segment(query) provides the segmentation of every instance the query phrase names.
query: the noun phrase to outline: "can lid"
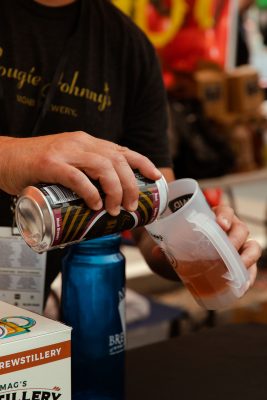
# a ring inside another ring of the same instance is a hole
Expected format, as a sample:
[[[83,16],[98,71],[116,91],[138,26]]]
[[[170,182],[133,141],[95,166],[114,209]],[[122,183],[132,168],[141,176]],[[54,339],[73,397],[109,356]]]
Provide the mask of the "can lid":
[[[54,232],[52,232],[54,226],[45,223],[49,218],[49,208],[46,201],[37,188],[33,187],[26,188],[17,202],[15,216],[18,229],[25,242],[35,251],[40,252],[47,250],[47,249],[51,243]]]
[[[156,182],[160,195],[159,215],[159,216],[163,214],[167,208],[168,204],[169,194],[169,188],[167,182],[164,177],[162,174],[162,177],[158,180]]]

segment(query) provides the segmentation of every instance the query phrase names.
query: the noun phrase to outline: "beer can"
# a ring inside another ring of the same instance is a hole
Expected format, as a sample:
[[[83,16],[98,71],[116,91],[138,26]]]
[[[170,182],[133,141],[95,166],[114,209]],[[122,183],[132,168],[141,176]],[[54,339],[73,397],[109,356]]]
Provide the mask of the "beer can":
[[[16,204],[15,216],[18,229],[25,242],[35,251],[40,253],[54,248],[63,247],[70,244],[99,237],[132,229],[139,226],[143,226],[152,222],[164,212],[167,207],[168,201],[168,186],[163,176],[159,180],[155,181],[146,178],[136,171],[135,176],[139,191],[138,207],[136,211],[132,212],[126,211],[122,206],[119,216],[112,216],[103,208],[97,211],[92,210],[85,204],[84,200],[79,197],[72,191],[61,185],[51,184],[38,184],[33,186],[29,186],[24,189]],[[104,194],[98,186],[102,199],[104,199]]]

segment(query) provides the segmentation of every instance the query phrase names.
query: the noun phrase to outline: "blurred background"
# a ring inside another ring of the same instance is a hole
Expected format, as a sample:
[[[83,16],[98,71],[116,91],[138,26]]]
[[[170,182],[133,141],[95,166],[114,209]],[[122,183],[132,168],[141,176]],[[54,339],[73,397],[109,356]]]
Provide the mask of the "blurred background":
[[[242,0],[113,0],[114,4],[133,19],[148,36],[156,48],[161,64],[169,111],[169,134],[176,177],[192,177],[198,180],[210,205],[215,206],[222,202],[230,204],[238,215],[249,225],[251,236],[259,241],[263,248],[263,254],[259,263],[259,272],[255,285],[245,296],[230,307],[219,312],[207,311],[198,306],[182,283],[167,281],[151,272],[135,245],[129,231],[123,234],[123,251],[127,261],[127,290],[126,295],[127,347],[131,348],[163,340],[167,338],[211,328],[217,325],[248,322],[267,324],[267,131],[267,0],[250,1]],[[53,317],[53,303],[55,299],[51,298],[45,314]],[[55,293],[60,296],[60,276],[54,283]]]

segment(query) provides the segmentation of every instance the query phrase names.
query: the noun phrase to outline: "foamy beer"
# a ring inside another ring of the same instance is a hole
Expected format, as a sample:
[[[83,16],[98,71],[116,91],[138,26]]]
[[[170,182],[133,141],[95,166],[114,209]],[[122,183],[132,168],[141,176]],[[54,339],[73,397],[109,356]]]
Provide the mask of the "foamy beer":
[[[210,208],[197,182],[192,179],[181,179],[169,184],[169,201],[167,209],[158,220],[146,226],[146,229],[163,250],[177,274],[200,305],[208,309],[220,309],[230,304],[245,293],[249,286],[249,276],[240,256],[221,227],[215,222],[215,215]]]

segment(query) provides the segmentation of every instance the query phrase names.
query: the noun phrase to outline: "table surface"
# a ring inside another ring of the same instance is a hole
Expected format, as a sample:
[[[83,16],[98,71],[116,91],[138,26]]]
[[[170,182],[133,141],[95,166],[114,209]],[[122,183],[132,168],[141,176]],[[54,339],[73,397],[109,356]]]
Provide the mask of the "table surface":
[[[247,324],[239,324],[211,328],[207,330],[178,337],[170,340],[131,350],[126,353],[126,400],[210,400],[267,400],[267,325]]]

